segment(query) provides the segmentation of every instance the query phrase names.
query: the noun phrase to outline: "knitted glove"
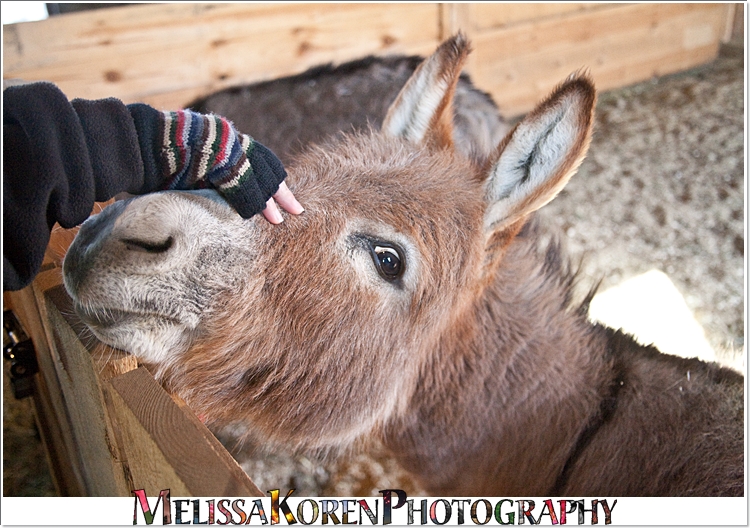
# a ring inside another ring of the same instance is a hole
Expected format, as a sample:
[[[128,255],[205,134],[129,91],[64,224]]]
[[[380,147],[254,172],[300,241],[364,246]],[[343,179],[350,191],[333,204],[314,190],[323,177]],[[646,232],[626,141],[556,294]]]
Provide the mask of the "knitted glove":
[[[271,151],[248,135],[239,133],[227,119],[220,116],[201,114],[188,110],[172,112],[163,112],[163,131],[162,166],[165,183],[163,188],[175,190],[213,187],[232,205],[243,218],[248,218],[265,209],[267,201],[276,191],[287,175],[280,161]]]

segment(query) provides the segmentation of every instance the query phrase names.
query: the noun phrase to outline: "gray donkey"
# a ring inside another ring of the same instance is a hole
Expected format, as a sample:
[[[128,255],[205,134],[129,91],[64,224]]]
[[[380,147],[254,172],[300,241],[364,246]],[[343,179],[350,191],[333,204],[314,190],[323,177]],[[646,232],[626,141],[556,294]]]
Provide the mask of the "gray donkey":
[[[195,101],[188,106],[200,113],[213,113],[227,117],[242,131],[252,131],[253,137],[273,150],[285,163],[289,162],[310,143],[320,143],[324,138],[342,131],[362,131],[372,127],[380,128],[391,103],[424,58],[416,56],[398,56],[369,57],[335,66],[325,65],[313,68],[301,74],[245,86],[228,88]],[[509,124],[500,117],[498,109],[490,96],[476,88],[465,74],[461,74],[456,85],[453,104],[454,118],[454,141],[458,150],[474,157],[488,157],[510,129]]]
[[[411,76],[385,115],[381,129],[355,130],[304,150],[288,168],[288,183],[307,211],[275,227],[259,217],[244,221],[212,191],[159,193],[113,204],[83,225],[64,262],[65,284],[81,316],[100,340],[135,354],[168,390],[180,396],[211,425],[243,421],[270,440],[299,449],[344,447],[365,436],[376,435],[431,494],[454,496],[520,496],[743,495],[744,483],[743,376],[714,364],[668,356],[587,319],[588,298],[578,306],[571,301],[574,276],[556,243],[542,244],[533,213],[554,198],[577,169],[589,146],[596,93],[587,75],[573,74],[492,149],[462,145],[454,126],[454,93],[470,46],[460,34],[444,42]]]

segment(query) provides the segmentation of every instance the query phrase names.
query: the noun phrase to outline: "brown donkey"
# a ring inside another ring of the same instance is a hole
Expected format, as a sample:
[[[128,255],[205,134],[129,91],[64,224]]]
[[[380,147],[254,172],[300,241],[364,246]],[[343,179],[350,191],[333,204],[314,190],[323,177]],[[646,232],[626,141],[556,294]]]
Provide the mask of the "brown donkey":
[[[304,152],[288,169],[288,183],[307,210],[275,227],[259,218],[243,220],[213,192],[165,192],[115,204],[83,225],[64,262],[65,283],[82,317],[101,340],[136,354],[165,386],[213,424],[241,421],[270,440],[303,450],[345,446],[366,435],[377,435],[433,495],[516,496],[743,495],[744,479],[743,377],[717,365],[669,356],[586,319],[587,301],[576,307],[571,300],[574,277],[556,243],[543,245],[532,213],[554,198],[580,165],[589,144],[595,100],[594,84],[584,75],[572,75],[506,136],[489,156],[464,156],[454,146],[452,98],[469,46],[461,35],[444,42],[415,72],[392,105],[380,131],[350,133]]]

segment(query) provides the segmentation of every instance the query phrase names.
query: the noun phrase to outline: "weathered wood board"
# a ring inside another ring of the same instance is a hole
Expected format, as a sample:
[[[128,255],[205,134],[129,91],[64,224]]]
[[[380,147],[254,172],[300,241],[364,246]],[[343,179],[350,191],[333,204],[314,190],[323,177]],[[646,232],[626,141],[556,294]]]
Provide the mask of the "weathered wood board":
[[[269,79],[303,71],[319,63],[347,61],[372,53],[429,54],[438,40],[438,6],[434,4],[263,4],[230,3],[226,4],[158,4],[131,6],[63,15],[38,22],[17,24],[6,27],[4,37],[5,76],[34,80],[46,79],[57,83],[69,97],[96,98],[114,96],[129,102],[141,101],[168,107],[179,106],[198,96],[232,85]]]
[[[452,31],[462,29],[471,39],[475,49],[466,68],[477,85],[492,94],[504,115],[513,116],[528,111],[573,71],[589,69],[599,89],[606,90],[631,84],[656,76],[680,71],[709,61],[717,56],[720,43],[727,35],[727,25],[733,20],[734,4],[668,4],[533,4],[525,8],[520,5],[509,7],[492,4],[449,4]]]
[[[549,90],[574,70],[589,68],[601,89],[614,88],[701,64],[716,56],[720,41],[731,35],[736,4],[501,3],[415,4],[220,3],[216,4],[141,4],[62,15],[42,21],[9,25],[4,28],[4,78],[55,81],[69,97],[97,98],[115,96],[126,102],[145,102],[164,109],[174,109],[219,89],[299,73],[317,64],[345,62],[371,54],[429,54],[442,39],[462,29],[473,41],[475,50],[467,67],[479,87],[491,93],[507,118],[527,111]]]
[[[141,367],[111,380],[111,390],[107,390],[110,400],[110,411],[118,424],[121,442],[129,465],[133,489],[145,489],[155,494],[168,483],[173,495],[194,496],[262,496],[261,492],[249,479],[237,463],[220,443],[184,404],[180,405],[168,395],[145,368]]]

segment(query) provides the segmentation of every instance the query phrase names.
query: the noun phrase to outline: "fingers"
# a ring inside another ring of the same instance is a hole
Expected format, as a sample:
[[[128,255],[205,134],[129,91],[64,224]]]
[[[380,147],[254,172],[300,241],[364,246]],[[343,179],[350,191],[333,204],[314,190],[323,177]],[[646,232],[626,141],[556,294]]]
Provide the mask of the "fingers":
[[[283,218],[278,208],[277,203],[288,212],[296,215],[302,213],[304,210],[284,181],[279,186],[278,191],[266,202],[266,207],[262,212],[263,216],[272,224],[278,224],[283,222]]]
[[[290,189],[288,187],[285,182],[281,182],[277,191],[273,196],[277,203],[285,210],[293,214],[298,214],[303,213],[304,209],[294,196]]]

